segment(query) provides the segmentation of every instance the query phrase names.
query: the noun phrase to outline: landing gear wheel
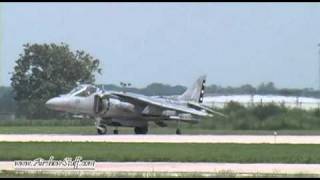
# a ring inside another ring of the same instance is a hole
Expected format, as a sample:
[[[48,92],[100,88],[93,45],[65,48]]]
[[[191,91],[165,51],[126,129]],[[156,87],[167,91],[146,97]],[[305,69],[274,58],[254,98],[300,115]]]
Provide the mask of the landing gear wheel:
[[[97,132],[99,135],[103,135],[107,134],[107,129],[105,125],[99,125],[97,128]]]
[[[177,124],[176,134],[179,135],[181,134],[180,125],[180,119],[179,121],[178,119]]]
[[[118,129],[114,129],[113,132],[113,134],[119,134],[119,130]]]
[[[148,127],[136,127],[134,128],[135,134],[147,134],[148,130]]]

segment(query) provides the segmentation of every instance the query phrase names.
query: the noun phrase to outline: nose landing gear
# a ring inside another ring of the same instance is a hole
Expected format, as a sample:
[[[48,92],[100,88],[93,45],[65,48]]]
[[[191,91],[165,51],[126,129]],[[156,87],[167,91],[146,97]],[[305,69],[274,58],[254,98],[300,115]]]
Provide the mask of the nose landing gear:
[[[179,135],[181,134],[181,131],[178,127],[176,130],[176,134]]]
[[[178,119],[177,124],[176,134],[179,135],[181,134],[180,125],[180,119],[179,121]]]
[[[97,128],[97,132],[99,135],[103,135],[107,134],[107,127],[104,125],[99,125]]]
[[[103,135],[107,134],[107,127],[104,125],[99,125],[97,128],[97,132],[99,135]],[[119,130],[118,129],[114,129],[113,132],[113,134],[119,134]]]
[[[113,132],[113,134],[119,134],[119,130],[118,129],[114,129]]]

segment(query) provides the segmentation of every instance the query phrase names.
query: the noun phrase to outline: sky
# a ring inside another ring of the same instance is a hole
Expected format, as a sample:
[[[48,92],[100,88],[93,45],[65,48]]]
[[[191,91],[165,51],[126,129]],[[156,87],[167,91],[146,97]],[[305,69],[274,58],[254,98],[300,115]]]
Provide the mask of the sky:
[[[23,49],[22,45],[28,43],[67,43],[73,51],[82,49],[101,61],[102,75],[96,75],[96,83],[117,84],[121,81],[130,83],[136,87],[144,87],[153,82],[158,82],[173,85],[179,85],[190,86],[199,75],[207,74],[207,84],[216,84],[224,86],[237,86],[249,83],[256,86],[263,82],[273,81],[277,87],[296,88],[319,88],[319,57],[320,29],[320,3],[0,3],[0,85],[10,86],[11,73],[16,61]]]

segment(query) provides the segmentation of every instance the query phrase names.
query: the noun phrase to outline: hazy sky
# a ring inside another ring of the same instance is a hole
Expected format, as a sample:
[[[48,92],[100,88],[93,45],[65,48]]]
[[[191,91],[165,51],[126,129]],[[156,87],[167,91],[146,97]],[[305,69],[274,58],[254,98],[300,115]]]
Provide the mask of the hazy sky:
[[[278,87],[295,87],[299,88],[308,87],[318,88],[318,49],[317,45],[320,41],[320,3],[0,3],[0,45],[0,85],[10,85],[10,78],[15,62],[22,50],[22,45],[26,43],[57,43],[64,42],[70,45],[72,50],[81,49],[101,60],[104,75],[96,77],[98,83],[112,83],[117,84],[121,81],[131,82],[135,87],[142,87],[152,82],[160,82],[173,85],[190,85],[199,75],[206,74],[208,84],[230,85],[235,86],[247,83],[257,85],[262,82],[273,81]]]

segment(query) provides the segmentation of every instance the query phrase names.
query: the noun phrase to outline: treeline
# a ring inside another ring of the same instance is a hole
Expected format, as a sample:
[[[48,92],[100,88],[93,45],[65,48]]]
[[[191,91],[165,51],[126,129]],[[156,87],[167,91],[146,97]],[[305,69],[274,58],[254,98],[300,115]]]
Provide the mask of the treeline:
[[[166,84],[158,83],[153,83],[143,88],[126,87],[122,87],[115,85],[103,85],[101,84],[97,86],[101,88],[101,89],[113,91],[123,91],[141,94],[149,96],[166,96],[182,94],[186,89],[186,87],[180,85],[172,86]]]
[[[263,95],[270,94],[274,95],[291,96],[295,96],[312,97],[319,98],[320,96],[320,91],[315,90],[311,88],[305,88],[301,89],[295,88],[277,88],[272,81],[267,83],[261,83],[259,86],[255,87],[249,84],[246,84],[239,87],[224,87],[217,85],[211,85],[207,87],[206,92],[206,93],[210,94],[219,95],[231,95],[252,94],[256,94]]]
[[[274,95],[293,96],[315,97],[318,98],[320,97],[320,91],[315,90],[311,88],[298,89],[288,88],[278,88],[271,82],[266,83],[261,83],[259,86],[255,87],[249,84],[247,84],[237,87],[230,87],[232,86],[225,87],[213,84],[206,87],[206,94],[213,95],[232,95],[253,94],[258,94],[263,95],[270,94]],[[101,84],[98,86],[106,90],[121,91],[125,90],[123,91],[138,93],[150,96],[156,95],[165,96],[175,95],[182,94],[186,89],[186,87],[181,85],[173,86],[168,85],[160,83],[153,83],[144,88],[129,88],[125,87],[125,88],[115,85],[105,85]]]

